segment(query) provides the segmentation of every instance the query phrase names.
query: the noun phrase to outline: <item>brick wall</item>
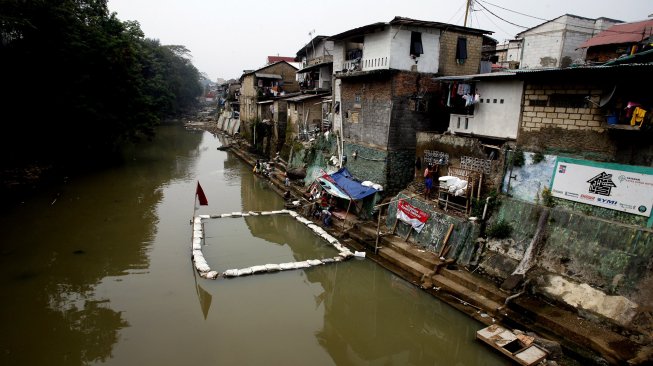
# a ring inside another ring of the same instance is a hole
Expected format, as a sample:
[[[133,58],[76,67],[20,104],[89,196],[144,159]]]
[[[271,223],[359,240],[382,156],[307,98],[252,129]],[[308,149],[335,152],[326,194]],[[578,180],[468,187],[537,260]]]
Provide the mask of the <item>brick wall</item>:
[[[460,33],[449,30],[444,30],[440,37],[440,58],[438,74],[446,76],[453,75],[466,75],[478,73],[480,64],[482,44],[482,37],[479,35],[473,35]],[[455,58],[457,42],[459,36],[467,38],[467,49],[468,59],[461,65],[457,63]]]
[[[531,131],[537,131],[547,127],[555,127],[567,130],[583,130],[599,132],[605,132],[605,117],[602,111],[588,102],[585,108],[571,107],[561,107],[551,106],[551,95],[567,95],[571,98],[578,98],[590,95],[592,101],[598,103],[600,96],[603,92],[602,88],[595,84],[547,84],[527,82],[524,97],[523,113],[521,123],[521,129],[526,132]],[[548,105],[538,106],[544,103]]]
[[[409,150],[414,151],[416,144],[416,133],[422,131],[431,131],[435,130],[434,124],[434,114],[436,107],[434,95],[439,95],[441,87],[441,83],[436,83],[433,79],[433,75],[420,73],[408,72],[402,72],[393,77],[392,116],[392,123],[389,130],[388,145],[388,150]],[[416,104],[418,100],[415,96],[421,96],[421,102],[426,103],[426,110],[422,111],[416,111]]]
[[[355,142],[360,142],[381,148],[386,148],[388,139],[387,133],[390,122],[392,83],[390,72],[381,74],[342,79],[341,90],[341,106],[340,111],[343,121],[343,131],[345,139]]]

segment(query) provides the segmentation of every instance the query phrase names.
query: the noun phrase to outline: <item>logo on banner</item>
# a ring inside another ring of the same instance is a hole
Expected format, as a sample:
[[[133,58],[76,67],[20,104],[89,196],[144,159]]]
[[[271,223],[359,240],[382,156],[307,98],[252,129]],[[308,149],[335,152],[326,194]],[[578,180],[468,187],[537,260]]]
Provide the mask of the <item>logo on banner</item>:
[[[599,194],[605,196],[610,196],[611,189],[618,186],[612,181],[612,174],[607,174],[605,171],[600,173],[586,182],[590,184],[589,193]]]

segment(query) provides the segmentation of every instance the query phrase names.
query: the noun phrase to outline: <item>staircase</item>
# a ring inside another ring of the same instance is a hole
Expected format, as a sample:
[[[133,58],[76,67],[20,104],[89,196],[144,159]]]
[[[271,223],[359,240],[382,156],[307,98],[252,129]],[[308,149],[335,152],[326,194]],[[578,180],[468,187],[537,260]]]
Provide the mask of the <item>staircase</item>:
[[[407,243],[401,238],[394,235],[383,235],[379,241],[378,256],[382,264],[390,269],[398,269],[405,274],[410,281],[439,297],[447,297],[454,302],[470,308],[468,312],[484,313],[494,317],[499,317],[498,309],[502,308],[508,295],[498,289],[496,285],[487,279],[474,275],[466,270],[457,268],[451,260],[442,260],[434,253],[420,249],[412,244]],[[376,227],[364,223],[355,225],[348,233],[351,238],[364,245],[366,251],[373,253],[375,243]]]

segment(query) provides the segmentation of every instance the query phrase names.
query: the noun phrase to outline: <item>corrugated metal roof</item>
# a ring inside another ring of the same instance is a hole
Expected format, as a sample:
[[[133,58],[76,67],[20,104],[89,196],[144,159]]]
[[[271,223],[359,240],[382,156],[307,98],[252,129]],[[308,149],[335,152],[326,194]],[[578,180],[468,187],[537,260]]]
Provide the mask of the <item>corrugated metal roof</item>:
[[[464,81],[485,79],[494,78],[509,78],[514,77],[517,75],[513,72],[505,71],[507,72],[498,72],[478,74],[463,75],[451,76],[447,76],[437,77],[432,80],[438,81]]]
[[[327,94],[304,94],[302,95],[286,99],[287,101],[292,102],[299,102],[304,101],[310,99],[316,98],[320,98],[326,95]]]
[[[653,34],[653,19],[623,24],[617,24],[600,33],[581,44],[578,48],[586,48],[594,46],[612,44],[637,43]]]
[[[311,65],[299,70],[296,72],[297,74],[301,73],[305,73],[315,69],[321,68],[322,66],[326,66],[334,63],[331,61],[329,62],[325,62],[313,65]]]
[[[419,27],[424,27],[446,29],[467,33],[478,34],[490,34],[495,33],[491,31],[473,28],[438,22],[419,20],[397,16],[389,22],[379,22],[352,29],[332,36],[328,37],[329,40],[344,40],[356,36],[360,36],[371,32],[376,29],[381,29],[386,26],[391,25],[403,25]]]
[[[282,79],[282,76],[277,74],[258,73],[255,73],[255,76],[259,78],[276,79]]]
[[[560,75],[581,74],[586,75],[594,73],[619,72],[638,72],[649,73],[653,72],[653,63],[632,63],[630,64],[598,65],[594,66],[579,66],[567,68],[551,68],[529,69],[517,69],[508,71],[480,74],[436,77],[432,80],[439,81],[468,81],[497,78],[517,78],[521,79],[533,77],[548,76],[552,74]]]

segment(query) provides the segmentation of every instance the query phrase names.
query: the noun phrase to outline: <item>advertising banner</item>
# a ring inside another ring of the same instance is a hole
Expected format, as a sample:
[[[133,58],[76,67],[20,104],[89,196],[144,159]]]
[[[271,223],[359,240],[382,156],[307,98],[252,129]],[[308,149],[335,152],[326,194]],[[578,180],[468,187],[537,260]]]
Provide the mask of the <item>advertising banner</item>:
[[[653,205],[653,168],[594,162],[564,158],[558,158],[555,168],[551,186],[551,193],[555,197],[648,217],[651,215],[651,209]]]
[[[397,219],[398,219],[410,225],[418,232],[422,230],[426,221],[430,218],[428,213],[424,212],[408,203],[404,199],[399,199],[397,207]]]

